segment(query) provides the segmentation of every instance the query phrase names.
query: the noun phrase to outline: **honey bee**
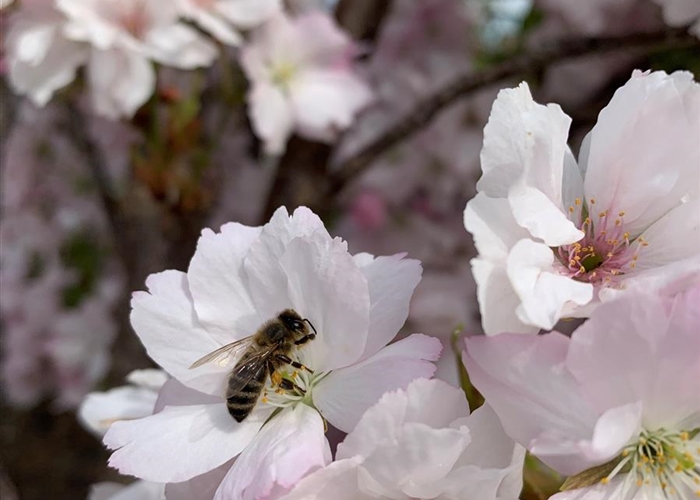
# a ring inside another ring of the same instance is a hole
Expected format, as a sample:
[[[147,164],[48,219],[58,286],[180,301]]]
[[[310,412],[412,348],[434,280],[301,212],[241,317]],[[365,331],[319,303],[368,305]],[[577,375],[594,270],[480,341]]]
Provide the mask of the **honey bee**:
[[[293,349],[314,339],[317,333],[310,321],[302,317],[292,309],[286,309],[264,324],[252,335],[226,345],[200,358],[191,365],[190,370],[211,362],[224,363],[230,358],[242,351],[242,355],[229,375],[226,396],[227,407],[230,414],[236,421],[242,422],[253,410],[265,385],[267,377],[282,390],[293,391],[305,394],[303,389],[290,380],[284,378],[276,371],[286,365],[313,373],[311,369],[293,360],[289,356]]]

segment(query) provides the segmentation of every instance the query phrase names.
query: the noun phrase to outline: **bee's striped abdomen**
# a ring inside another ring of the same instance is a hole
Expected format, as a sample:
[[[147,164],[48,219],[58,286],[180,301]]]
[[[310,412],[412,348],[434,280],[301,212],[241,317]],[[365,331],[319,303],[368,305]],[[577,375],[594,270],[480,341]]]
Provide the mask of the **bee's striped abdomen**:
[[[259,397],[263,390],[267,374],[267,370],[261,369],[257,377],[252,379],[241,389],[232,391],[230,387],[234,387],[240,386],[240,381],[234,373],[229,380],[229,387],[227,391],[227,407],[230,414],[236,421],[241,422],[249,415],[255,406]]]

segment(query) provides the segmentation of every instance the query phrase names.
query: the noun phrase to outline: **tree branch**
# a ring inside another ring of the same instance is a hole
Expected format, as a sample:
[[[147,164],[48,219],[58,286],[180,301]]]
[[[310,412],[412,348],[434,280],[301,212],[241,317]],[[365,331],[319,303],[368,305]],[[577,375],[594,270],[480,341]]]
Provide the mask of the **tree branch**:
[[[341,191],[345,186],[364,172],[376,158],[429,124],[432,119],[444,108],[471,93],[505,79],[529,72],[539,71],[556,62],[592,54],[600,54],[622,50],[674,49],[700,46],[700,40],[687,32],[687,27],[654,32],[632,34],[619,37],[600,37],[569,40],[543,48],[534,53],[521,55],[478,73],[470,73],[460,77],[420,102],[404,118],[368,144],[357,154],[343,162],[331,176],[328,196],[332,197]]]

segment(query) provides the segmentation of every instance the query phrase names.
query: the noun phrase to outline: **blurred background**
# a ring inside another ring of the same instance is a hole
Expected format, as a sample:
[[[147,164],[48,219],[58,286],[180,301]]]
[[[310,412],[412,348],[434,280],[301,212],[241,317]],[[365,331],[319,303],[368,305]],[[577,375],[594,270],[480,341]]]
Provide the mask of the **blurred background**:
[[[441,338],[446,348],[437,375],[456,384],[459,378],[451,345],[452,332],[479,333],[479,314],[469,262],[475,251],[461,221],[465,204],[475,193],[483,128],[498,90],[527,80],[538,102],[557,102],[573,120],[570,142],[574,152],[617,87],[628,79],[633,69],[689,70],[700,78],[700,41],[687,31],[693,21],[671,9],[684,0],[288,0],[284,8],[294,16],[316,9],[333,18],[356,42],[355,69],[374,95],[348,128],[321,142],[293,135],[281,155],[270,156],[254,133],[246,106],[247,80],[236,49],[219,44],[217,58],[209,67],[185,71],[158,64],[154,95],[130,117],[110,119],[95,112],[85,90],[85,76],[81,71],[42,108],[18,94],[9,76],[13,65],[7,50],[8,33],[21,21],[26,1],[18,0],[0,13],[2,36],[0,107],[0,332],[2,336],[0,368],[0,492],[3,499],[43,499],[49,491],[53,500],[85,499],[90,485],[103,480],[126,481],[106,466],[108,452],[76,419],[76,410],[87,393],[120,385],[131,370],[152,366],[128,322],[130,292],[143,289],[146,275],[168,268],[186,270],[201,229],[235,221],[250,225],[265,224],[275,207],[307,205],[322,216],[330,232],[347,240],[351,251],[384,254],[405,253],[424,262],[424,276],[415,294],[405,332],[422,332]]]

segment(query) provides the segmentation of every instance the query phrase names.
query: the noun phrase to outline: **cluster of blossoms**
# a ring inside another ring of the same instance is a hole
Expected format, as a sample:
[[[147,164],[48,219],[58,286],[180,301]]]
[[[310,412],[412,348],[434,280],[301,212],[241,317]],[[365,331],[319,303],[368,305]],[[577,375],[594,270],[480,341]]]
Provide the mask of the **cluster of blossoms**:
[[[565,500],[689,499],[700,493],[700,267],[700,211],[697,203],[700,180],[700,94],[700,87],[687,73],[636,73],[616,94],[583,144],[578,164],[565,142],[569,120],[556,105],[535,104],[525,84],[498,94],[485,132],[479,192],[465,210],[465,226],[473,232],[480,255],[473,263],[486,334],[467,338],[463,364],[487,403],[471,413],[462,390],[432,377],[441,348],[438,340],[418,333],[391,343],[407,316],[410,298],[422,275],[419,262],[399,256],[350,255],[344,241],[330,236],[318,217],[303,207],[290,215],[281,207],[263,228],[227,223],[218,233],[204,229],[187,272],[167,271],[148,277],[146,291],[133,294],[131,323],[150,356],[166,371],[149,378],[137,373],[130,386],[91,396],[80,410],[84,423],[105,433],[104,443],[114,451],[109,463],[121,472],[143,479],[129,486],[149,498],[279,499],[296,500],[396,498],[518,500],[523,484],[524,449],[569,479],[552,499]],[[314,326],[315,338],[292,349],[290,363],[266,379],[250,415],[239,423],[229,415],[224,393],[233,365],[222,361],[191,367],[201,357],[250,334],[281,311],[291,307]],[[591,317],[569,337],[557,332],[527,336],[570,316]],[[93,500],[126,491],[104,483],[93,490]]]
[[[327,14],[320,11],[307,11],[294,18],[283,11],[280,0],[23,0],[10,14],[5,57],[10,83],[15,91],[29,97],[37,106],[44,106],[58,90],[70,84],[83,66],[94,113],[112,119],[131,118],[152,96],[156,87],[157,65],[187,70],[210,67],[218,56],[228,58],[225,46],[240,47],[240,59],[250,83],[249,99],[250,115],[254,130],[265,143],[269,154],[281,154],[292,130],[318,140],[332,140],[338,131],[348,127],[356,114],[372,98],[369,89],[353,72],[352,60],[356,52],[352,43]],[[192,23],[213,37],[205,37]]]
[[[18,123],[7,140],[0,178],[2,202],[0,220],[0,312],[3,322],[2,358],[0,362],[4,399],[18,406],[32,406],[45,398],[51,399],[57,409],[74,408],[106,373],[110,365],[110,351],[117,329],[113,310],[123,291],[121,268],[113,255],[107,222],[99,210],[100,204],[95,192],[90,190],[91,180],[82,156],[61,130],[61,116],[51,110],[41,113],[22,107],[19,111]],[[45,169],[47,157],[53,159],[53,168]]]

